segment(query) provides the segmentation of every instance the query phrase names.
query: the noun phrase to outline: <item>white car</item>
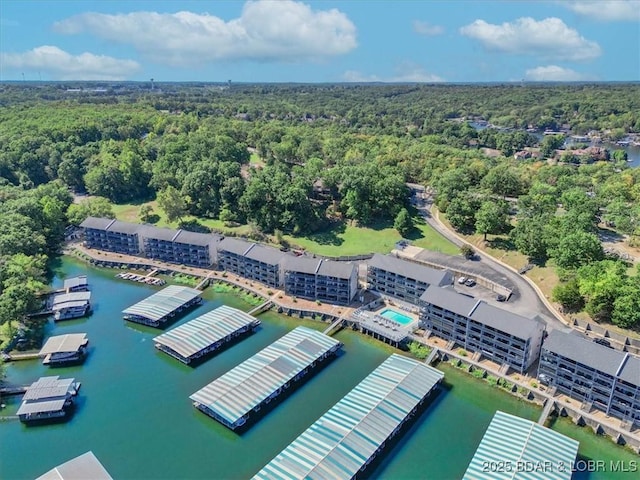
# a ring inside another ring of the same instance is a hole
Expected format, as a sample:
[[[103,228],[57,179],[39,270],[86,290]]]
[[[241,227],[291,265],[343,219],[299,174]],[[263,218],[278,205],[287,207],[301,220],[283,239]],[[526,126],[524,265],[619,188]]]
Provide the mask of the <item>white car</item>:
[[[463,284],[467,281],[467,278],[465,277],[461,277],[458,279],[458,283],[462,285]]]

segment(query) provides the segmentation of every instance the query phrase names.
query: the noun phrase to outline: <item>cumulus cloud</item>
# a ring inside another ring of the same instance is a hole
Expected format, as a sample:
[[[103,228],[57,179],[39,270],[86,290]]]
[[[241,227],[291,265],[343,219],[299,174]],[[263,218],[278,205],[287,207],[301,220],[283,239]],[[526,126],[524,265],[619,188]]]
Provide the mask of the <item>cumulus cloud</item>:
[[[539,66],[535,68],[526,70],[525,75],[525,79],[533,81],[584,81],[595,80],[595,77],[587,74],[580,73],[568,68],[564,68],[556,65],[548,65],[546,66]]]
[[[124,60],[102,55],[96,55],[86,52],[79,55],[73,55],[55,46],[44,45],[22,53],[0,53],[0,64],[4,70],[6,68],[47,72],[53,79],[61,80],[123,80],[129,78],[134,74],[140,71],[140,65],[132,60]]]
[[[461,34],[477,40],[488,50],[520,55],[534,55],[544,58],[576,61],[593,59],[601,55],[602,51],[597,43],[586,39],[574,29],[568,27],[561,19],[553,17],[538,21],[529,17],[522,17],[511,23],[507,22],[500,25],[487,23],[486,21],[479,19],[468,25],[459,29]]]
[[[365,83],[363,82],[418,83],[437,83],[445,81],[442,77],[425,71],[421,66],[411,62],[405,62],[397,67],[394,75],[388,76],[380,76],[373,74],[365,74],[359,71],[351,70],[344,72],[343,78],[346,82]]]
[[[428,22],[416,20],[413,23],[413,29],[415,33],[426,36],[435,36],[440,35],[444,33],[444,27],[437,25],[433,25]]]
[[[640,21],[640,0],[583,0],[575,1],[563,1],[562,4],[576,13],[585,16],[602,21]]]
[[[53,29],[59,33],[72,34],[88,32],[109,41],[129,44],[156,62],[177,66],[224,60],[290,61],[315,60],[348,53],[357,46],[355,26],[345,14],[336,9],[324,10],[313,10],[306,4],[290,0],[262,0],[246,2],[239,18],[226,21],[209,14],[198,14],[186,11],[174,13],[138,12],[119,14],[86,13],[74,16],[56,23]]]

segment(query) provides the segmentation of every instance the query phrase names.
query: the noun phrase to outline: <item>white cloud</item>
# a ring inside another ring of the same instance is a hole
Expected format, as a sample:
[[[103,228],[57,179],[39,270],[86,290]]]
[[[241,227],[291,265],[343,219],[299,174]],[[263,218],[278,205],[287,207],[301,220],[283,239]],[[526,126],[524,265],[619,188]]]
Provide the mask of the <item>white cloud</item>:
[[[556,65],[548,65],[546,66],[539,66],[535,68],[526,70],[525,75],[525,79],[533,81],[583,81],[596,80],[596,77],[586,74],[580,73],[568,68],[564,68]]]
[[[343,74],[343,78],[346,82],[365,83],[363,82],[418,83],[438,83],[446,80],[434,74],[429,73],[417,64],[410,62],[406,62],[401,64],[396,68],[395,75],[383,77],[373,74],[367,74],[354,70],[347,71]]]
[[[416,20],[413,23],[413,31],[421,35],[428,36],[435,36],[440,35],[444,33],[444,27],[437,25],[433,25],[428,22]]]
[[[357,46],[355,26],[345,14],[336,9],[324,10],[313,10],[306,4],[290,0],[246,1],[240,17],[229,21],[207,14],[198,14],[186,11],[174,13],[139,12],[112,15],[97,13],[84,13],[58,22],[53,26],[58,33],[73,34],[88,32],[113,42],[129,44],[158,63],[174,65],[190,65],[213,61],[244,59],[266,61],[291,61],[314,60],[347,53]]]
[[[573,1],[562,1],[561,3],[568,8],[577,13],[601,21],[640,21],[640,0],[575,0]]]
[[[552,17],[537,21],[529,17],[522,17],[511,23],[504,23],[500,25],[490,24],[483,20],[479,19],[459,30],[461,34],[477,40],[488,50],[496,51],[519,55],[535,55],[543,58],[565,60],[590,60],[600,56],[602,52],[600,46],[595,42],[587,40],[575,30],[567,26],[561,19]]]
[[[2,70],[6,68],[37,71],[45,73],[58,80],[121,80],[129,78],[134,74],[140,71],[140,65],[132,60],[124,60],[102,55],[96,55],[86,52],[79,55],[73,55],[55,46],[44,45],[22,53],[0,53],[0,63]]]

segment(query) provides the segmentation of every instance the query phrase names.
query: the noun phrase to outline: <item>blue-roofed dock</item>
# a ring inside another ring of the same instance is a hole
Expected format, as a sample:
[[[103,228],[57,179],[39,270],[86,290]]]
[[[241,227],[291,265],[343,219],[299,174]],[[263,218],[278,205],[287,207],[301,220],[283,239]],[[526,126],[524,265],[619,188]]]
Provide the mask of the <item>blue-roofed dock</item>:
[[[169,321],[174,319],[181,313],[193,306],[202,302],[201,295],[201,291],[188,287],[171,285],[165,288],[128,308],[123,311],[123,316],[125,320],[157,328],[163,328]]]
[[[325,361],[333,357],[342,346],[340,342],[320,332],[304,327],[297,327],[267,347],[190,396],[196,408],[233,430],[243,427],[263,406],[270,403],[288,389],[298,383],[310,373],[325,364]]]
[[[221,306],[188,322],[158,336],[154,338],[155,347],[182,362],[188,364],[205,357],[223,347],[230,342],[239,337],[252,332],[262,323],[250,314],[228,306]]]
[[[299,479],[351,479],[364,471],[386,446],[387,441],[396,436],[405,424],[415,413],[444,377],[443,373],[422,363],[399,355],[393,354],[255,475],[254,480]]]

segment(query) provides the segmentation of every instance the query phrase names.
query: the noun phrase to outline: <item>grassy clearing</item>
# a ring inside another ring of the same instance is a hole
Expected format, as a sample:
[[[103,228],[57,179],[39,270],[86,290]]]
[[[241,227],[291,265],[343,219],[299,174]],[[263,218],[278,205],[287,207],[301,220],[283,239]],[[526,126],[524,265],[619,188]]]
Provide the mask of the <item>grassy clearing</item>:
[[[263,166],[266,164],[265,163],[256,152],[251,152],[250,155],[249,163],[250,165],[259,166]]]
[[[346,222],[336,224],[327,230],[304,237],[295,237],[285,234],[285,239],[292,245],[298,246],[313,253],[329,256],[346,256],[373,253],[389,253],[402,237],[391,225],[384,223],[366,227],[357,226]],[[416,246],[445,253],[454,254],[458,253],[457,247],[449,242],[428,225],[420,222],[409,237]]]

